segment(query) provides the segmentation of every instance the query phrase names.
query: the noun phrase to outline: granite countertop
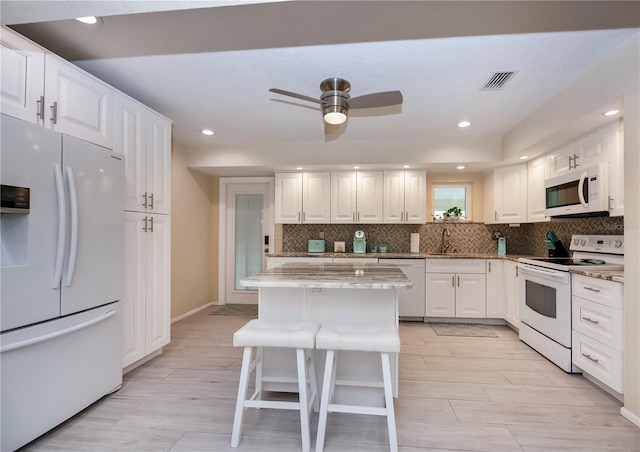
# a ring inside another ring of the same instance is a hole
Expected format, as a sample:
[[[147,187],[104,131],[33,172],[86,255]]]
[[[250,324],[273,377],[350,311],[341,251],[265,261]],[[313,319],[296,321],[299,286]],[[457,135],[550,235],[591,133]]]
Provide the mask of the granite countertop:
[[[241,280],[240,285],[247,287],[285,287],[308,288],[340,288],[373,289],[409,288],[413,285],[398,266],[387,264],[367,264],[354,262],[350,263],[288,263],[256,275]]]
[[[382,258],[411,259],[440,258],[455,259],[465,258],[480,259],[503,259],[516,261],[521,257],[531,257],[522,255],[512,255],[501,256],[491,253],[449,253],[445,254],[437,253],[421,253],[417,254],[407,253],[363,253],[359,254],[353,253],[326,253],[290,252],[282,252],[280,253],[273,253],[266,255],[269,257],[299,257],[312,258],[316,257],[333,258]]]
[[[597,278],[617,282],[624,283],[624,270],[597,270],[577,269],[573,269],[569,272],[576,274]]]

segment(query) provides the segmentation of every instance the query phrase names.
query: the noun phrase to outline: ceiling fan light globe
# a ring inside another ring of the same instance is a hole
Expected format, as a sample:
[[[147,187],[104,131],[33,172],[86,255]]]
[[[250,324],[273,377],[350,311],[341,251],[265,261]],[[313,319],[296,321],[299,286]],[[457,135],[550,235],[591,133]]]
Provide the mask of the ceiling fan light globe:
[[[334,112],[329,112],[324,115],[324,119],[328,124],[337,125],[341,124],[345,122],[347,118],[346,114],[345,114],[341,112],[333,111]]]

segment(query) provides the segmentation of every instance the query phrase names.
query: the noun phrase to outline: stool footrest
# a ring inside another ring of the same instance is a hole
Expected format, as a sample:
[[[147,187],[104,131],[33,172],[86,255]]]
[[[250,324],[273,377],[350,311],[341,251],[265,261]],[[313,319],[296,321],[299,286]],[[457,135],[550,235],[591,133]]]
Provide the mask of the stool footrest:
[[[347,380],[336,380],[335,383],[336,386],[352,386],[357,387],[378,388],[383,388],[385,384],[381,381],[369,381]]]
[[[346,413],[355,414],[362,414],[371,415],[386,416],[387,414],[387,408],[373,407],[359,406],[349,405],[333,404],[329,404],[327,411],[330,412]]]
[[[277,409],[296,410],[300,409],[300,402],[282,401],[256,400],[248,400],[244,402],[244,408],[266,408]]]

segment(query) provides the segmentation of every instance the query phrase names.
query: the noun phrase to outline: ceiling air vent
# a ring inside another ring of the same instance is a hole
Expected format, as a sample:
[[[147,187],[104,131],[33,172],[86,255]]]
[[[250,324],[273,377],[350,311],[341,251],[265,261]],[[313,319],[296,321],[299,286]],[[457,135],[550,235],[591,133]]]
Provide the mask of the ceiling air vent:
[[[483,86],[481,90],[491,91],[500,90],[509,82],[518,71],[505,71],[503,72],[497,72],[492,75],[489,79]]]

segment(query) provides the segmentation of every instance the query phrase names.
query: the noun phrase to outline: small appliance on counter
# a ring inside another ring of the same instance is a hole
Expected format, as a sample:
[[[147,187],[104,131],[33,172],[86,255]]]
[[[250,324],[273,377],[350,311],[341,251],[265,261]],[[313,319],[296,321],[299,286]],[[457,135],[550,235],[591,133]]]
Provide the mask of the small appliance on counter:
[[[311,253],[324,253],[325,251],[325,240],[323,239],[318,239],[316,240],[309,240],[308,243],[308,252]]]
[[[353,241],[353,253],[358,254],[362,254],[366,253],[366,240],[365,236],[364,231],[360,230],[356,230]]]
[[[547,231],[545,234],[545,244],[548,249],[548,257],[569,257],[569,253],[563,244],[558,238],[554,231]]]

